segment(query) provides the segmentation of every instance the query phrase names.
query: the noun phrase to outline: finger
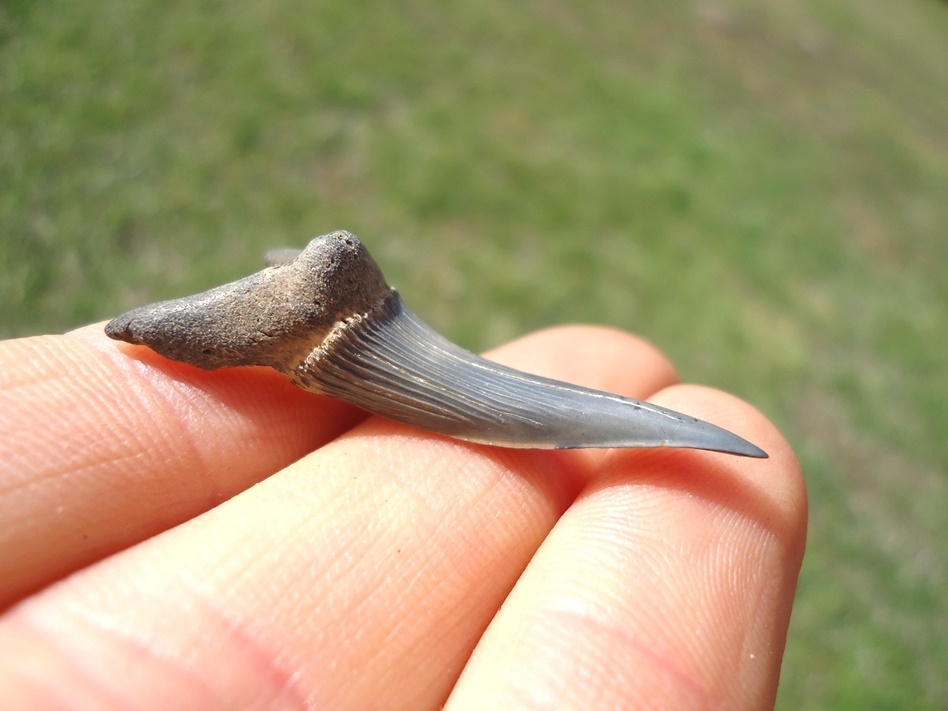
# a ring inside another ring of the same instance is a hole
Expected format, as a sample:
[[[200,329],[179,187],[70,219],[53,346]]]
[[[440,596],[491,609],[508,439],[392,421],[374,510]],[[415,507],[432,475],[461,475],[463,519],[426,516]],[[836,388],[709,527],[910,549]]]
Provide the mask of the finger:
[[[788,445],[760,414],[733,398],[701,387],[679,386],[660,393],[653,401],[729,428],[764,446],[771,459],[754,460],[683,450],[617,452],[604,462],[600,472],[547,538],[478,645],[448,704],[448,708],[593,708],[756,709],[772,707],[805,535],[806,501],[800,470]]]
[[[432,708],[443,702],[475,643],[535,551],[586,478],[581,459],[566,453],[498,449],[456,442],[373,418],[339,439],[206,514],[72,578],[13,609],[0,625],[0,694],[34,704],[58,693],[67,698],[90,696],[115,703],[173,699],[176,707],[242,707],[280,700],[325,708]],[[586,340],[579,352],[590,354],[611,348],[616,334],[567,329],[540,334],[505,349],[502,355],[511,364],[530,368],[529,354],[578,339]],[[646,365],[655,353],[627,340],[620,381],[629,369],[649,382],[652,376],[635,367],[638,354]],[[136,673],[115,675],[118,663]],[[562,374],[555,368],[542,374],[556,377]]]
[[[211,373],[167,361],[145,349],[109,341],[99,324],[64,336],[28,338],[0,343],[0,460],[5,464],[0,480],[0,569],[17,573],[0,575],[0,609],[61,576],[205,511],[338,435],[361,417],[352,407],[294,389],[280,375],[263,368]]]

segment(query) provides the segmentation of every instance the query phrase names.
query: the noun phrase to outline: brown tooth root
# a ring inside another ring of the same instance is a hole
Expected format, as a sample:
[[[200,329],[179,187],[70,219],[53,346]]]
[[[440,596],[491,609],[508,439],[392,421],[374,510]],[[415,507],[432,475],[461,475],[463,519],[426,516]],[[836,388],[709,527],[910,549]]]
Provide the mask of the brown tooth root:
[[[304,389],[335,397],[396,421],[465,440],[510,447],[535,448],[636,447],[689,447],[752,457],[767,457],[761,449],[728,431],[692,417],[640,401],[523,373],[478,357],[441,337],[403,304],[361,242],[348,232],[339,231],[314,239],[304,250],[276,250],[268,256],[272,266],[248,277],[196,295],[133,309],[108,323],[105,330],[110,337],[147,346],[166,357],[207,369],[247,365],[270,365]]]

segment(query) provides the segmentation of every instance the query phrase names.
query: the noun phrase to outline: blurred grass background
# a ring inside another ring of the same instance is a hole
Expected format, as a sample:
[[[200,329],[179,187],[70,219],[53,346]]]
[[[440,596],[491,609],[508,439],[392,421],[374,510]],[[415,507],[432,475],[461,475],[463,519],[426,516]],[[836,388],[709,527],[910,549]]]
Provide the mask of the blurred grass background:
[[[411,307],[450,338],[479,351],[535,328],[572,321],[605,323],[640,332],[670,354],[684,378],[731,390],[761,407],[790,437],[806,470],[812,506],[809,542],[777,701],[780,709],[944,709],[948,703],[948,399],[946,306],[948,246],[948,4],[934,0],[781,0],[457,2],[166,0],[0,0],[0,336],[11,337],[68,329],[153,300],[191,293],[257,270],[263,250],[344,226],[362,237]]]

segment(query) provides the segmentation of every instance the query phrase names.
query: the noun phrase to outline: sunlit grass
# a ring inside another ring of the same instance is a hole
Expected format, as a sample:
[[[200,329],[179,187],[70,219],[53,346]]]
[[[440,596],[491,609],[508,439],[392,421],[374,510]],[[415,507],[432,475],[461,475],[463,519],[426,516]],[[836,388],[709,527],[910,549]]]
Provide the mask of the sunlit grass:
[[[946,328],[948,227],[948,9],[942,2],[843,0],[780,2],[421,3],[411,7],[369,2],[168,3],[8,2],[0,6],[0,333],[9,336],[66,329],[151,300],[195,291],[255,270],[264,249],[344,226],[362,236],[412,307],[450,337],[478,350],[535,328],[568,321],[594,321],[637,330],[670,353],[685,378],[731,389],[761,407],[786,431],[805,464],[812,500],[810,543],[791,633],[780,698],[781,708],[942,708],[948,696],[948,532]]]

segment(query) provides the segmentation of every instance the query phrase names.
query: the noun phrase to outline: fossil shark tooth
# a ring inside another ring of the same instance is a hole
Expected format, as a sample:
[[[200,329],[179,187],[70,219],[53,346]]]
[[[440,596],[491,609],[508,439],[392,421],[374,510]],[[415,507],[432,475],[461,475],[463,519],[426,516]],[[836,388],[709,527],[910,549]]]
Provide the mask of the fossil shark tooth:
[[[207,369],[247,365],[265,365],[277,369],[299,387],[346,401],[398,422],[469,441],[518,448],[667,447],[696,448],[758,458],[767,457],[764,451],[729,431],[687,415],[644,402],[524,373],[481,358],[444,339],[409,310],[386,280],[360,240],[347,232],[339,231],[315,239],[303,250],[278,250],[267,256],[270,267],[243,279],[189,297],[147,305],[125,313],[107,324],[106,333],[112,338],[147,346],[165,357]]]

